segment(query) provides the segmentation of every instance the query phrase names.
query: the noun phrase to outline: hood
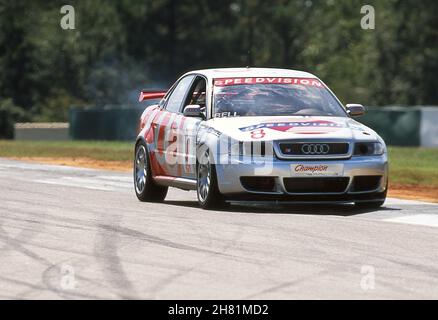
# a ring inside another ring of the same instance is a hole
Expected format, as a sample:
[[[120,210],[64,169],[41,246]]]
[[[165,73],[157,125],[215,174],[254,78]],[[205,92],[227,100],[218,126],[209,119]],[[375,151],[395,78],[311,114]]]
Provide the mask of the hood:
[[[373,130],[350,118],[346,117],[297,116],[281,116],[277,117],[237,117],[215,118],[208,121],[208,125],[218,131],[236,140],[243,141],[250,141],[254,140],[263,141],[286,140],[338,139],[343,140],[359,140],[374,141],[379,139],[377,134]]]

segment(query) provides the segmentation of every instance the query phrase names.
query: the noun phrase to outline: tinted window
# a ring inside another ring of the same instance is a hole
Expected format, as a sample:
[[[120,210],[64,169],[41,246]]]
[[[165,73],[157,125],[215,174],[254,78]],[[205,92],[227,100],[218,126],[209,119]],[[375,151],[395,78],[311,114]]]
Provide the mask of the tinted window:
[[[204,112],[204,117],[205,115],[206,97],[206,83],[205,79],[201,77],[197,77],[197,78],[194,82],[191,89],[190,90],[184,107],[188,105],[199,105],[201,108],[202,112]]]
[[[194,75],[190,75],[181,79],[167,100],[166,109],[167,110],[171,112],[179,112],[181,108],[183,101],[192,81],[194,77]]]
[[[200,105],[200,106],[205,108],[206,98],[206,82],[204,78],[198,77],[195,82],[190,93],[188,98],[187,105]]]

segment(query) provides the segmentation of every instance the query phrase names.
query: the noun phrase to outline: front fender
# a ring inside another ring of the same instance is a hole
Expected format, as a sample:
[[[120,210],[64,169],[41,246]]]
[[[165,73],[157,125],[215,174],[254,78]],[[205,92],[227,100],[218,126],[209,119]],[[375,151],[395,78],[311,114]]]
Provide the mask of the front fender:
[[[213,163],[217,163],[220,157],[220,147],[222,134],[218,131],[212,128],[207,126],[201,125],[197,135],[197,153],[199,157],[199,151],[202,151],[204,148],[209,150],[210,157]]]

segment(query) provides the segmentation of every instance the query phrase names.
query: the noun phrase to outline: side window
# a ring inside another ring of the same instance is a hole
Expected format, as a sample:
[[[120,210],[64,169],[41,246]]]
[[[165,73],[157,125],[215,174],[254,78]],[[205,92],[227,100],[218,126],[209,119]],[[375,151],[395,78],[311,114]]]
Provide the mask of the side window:
[[[201,106],[201,110],[205,111],[206,101],[206,83],[205,79],[201,77],[197,77],[197,78],[194,82],[190,90],[186,100],[181,111],[183,111],[184,107],[188,105],[199,105]]]
[[[175,88],[167,100],[166,109],[167,111],[172,112],[179,112],[180,109],[182,105],[184,99],[191,83],[194,77],[194,75],[190,75],[186,77],[180,80],[180,81]]]

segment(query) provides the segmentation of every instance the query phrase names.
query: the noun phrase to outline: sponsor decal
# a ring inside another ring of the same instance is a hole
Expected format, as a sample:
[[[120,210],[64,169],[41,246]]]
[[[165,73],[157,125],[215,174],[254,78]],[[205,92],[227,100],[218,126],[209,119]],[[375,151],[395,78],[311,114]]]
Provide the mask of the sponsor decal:
[[[237,112],[217,112],[219,113],[215,113],[214,117],[216,118],[229,117],[237,117],[239,116]]]
[[[323,87],[323,84],[319,80],[312,78],[302,78],[280,77],[248,77],[244,78],[222,78],[214,80],[214,86],[227,86],[240,85],[263,84],[282,84],[299,85],[312,86]]]
[[[294,171],[297,172],[303,173],[304,172],[316,173],[321,172],[326,172],[328,168],[328,165],[314,165],[310,166],[300,164],[295,166]]]
[[[331,164],[297,164],[291,165],[291,172],[292,176],[342,176],[344,167],[343,164],[335,163]]]
[[[258,124],[240,128],[239,129],[244,132],[251,132],[258,129],[270,129],[283,132],[288,132],[300,134],[320,134],[332,132],[339,130],[341,128],[346,128],[345,124],[324,120],[313,120],[309,121],[299,121],[265,122]]]

